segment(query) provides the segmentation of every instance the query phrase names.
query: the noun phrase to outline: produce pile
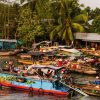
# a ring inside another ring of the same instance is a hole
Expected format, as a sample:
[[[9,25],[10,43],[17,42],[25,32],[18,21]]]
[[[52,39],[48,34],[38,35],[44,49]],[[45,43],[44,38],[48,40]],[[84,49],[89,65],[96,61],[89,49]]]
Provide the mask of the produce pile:
[[[3,81],[16,81],[16,83],[19,77],[15,76],[0,76],[0,82]],[[28,80],[24,83],[29,84],[34,84],[36,82],[29,80]]]

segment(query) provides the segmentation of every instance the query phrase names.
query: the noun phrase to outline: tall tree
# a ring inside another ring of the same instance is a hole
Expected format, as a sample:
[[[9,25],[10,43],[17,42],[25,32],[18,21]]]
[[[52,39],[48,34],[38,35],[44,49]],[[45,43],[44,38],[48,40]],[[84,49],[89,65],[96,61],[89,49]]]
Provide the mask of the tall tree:
[[[59,38],[62,38],[60,39],[65,40],[66,44],[69,40],[72,41],[74,40],[74,38],[73,32],[83,32],[84,30],[83,26],[79,23],[87,22],[88,18],[87,14],[78,14],[81,12],[79,12],[76,14],[77,11],[80,11],[79,4],[78,5],[78,0],[61,0],[60,4],[59,17],[58,22],[58,26],[57,24],[51,33],[50,35],[51,41],[58,33]],[[76,11],[75,13],[75,9],[77,9]]]
[[[14,35],[17,27],[16,24],[17,24],[15,19],[18,19],[19,13],[18,14],[18,9],[19,9],[17,4],[11,5],[4,4],[0,4],[0,25],[1,29],[0,30],[2,34],[2,36],[0,37],[5,38],[14,38]]]
[[[100,34],[100,16],[97,16],[94,20],[92,24],[92,28],[93,32],[98,33]]]
[[[41,36],[44,32],[43,28],[42,27],[41,23],[39,23],[38,18],[36,15],[36,13],[32,11],[32,10],[29,6],[25,6],[27,7],[21,9],[20,13],[20,17],[18,25],[18,30],[17,28],[18,32],[18,38],[19,38],[24,42],[22,43],[26,44],[26,47],[30,41],[31,44],[34,40],[35,42],[35,40],[37,36]]]

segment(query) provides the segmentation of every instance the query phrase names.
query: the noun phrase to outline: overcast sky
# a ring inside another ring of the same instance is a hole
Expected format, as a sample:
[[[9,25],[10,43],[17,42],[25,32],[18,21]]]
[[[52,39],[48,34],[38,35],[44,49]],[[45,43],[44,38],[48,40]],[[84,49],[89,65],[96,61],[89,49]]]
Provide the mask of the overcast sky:
[[[81,4],[82,3],[86,6],[84,7],[89,6],[92,8],[90,9],[95,9],[96,7],[100,8],[100,0],[79,0]]]
[[[79,0],[79,2],[84,4],[86,6],[84,7],[89,6],[92,8],[90,9],[95,9],[96,7],[100,8],[100,0]],[[18,0],[8,0],[11,1],[20,1]]]

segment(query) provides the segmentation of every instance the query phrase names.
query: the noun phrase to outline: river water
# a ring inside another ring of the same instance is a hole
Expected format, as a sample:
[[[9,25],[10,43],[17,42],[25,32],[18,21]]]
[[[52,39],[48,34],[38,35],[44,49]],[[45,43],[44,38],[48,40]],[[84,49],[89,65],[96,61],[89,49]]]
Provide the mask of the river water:
[[[78,95],[71,97],[61,97],[57,96],[43,95],[39,95],[33,94],[33,96],[31,97],[27,94],[29,93],[24,93],[20,91],[17,91],[9,89],[0,89],[0,100],[100,100],[100,97],[90,96],[88,96],[86,97],[78,94]],[[14,57],[15,58],[11,57],[0,57],[0,65],[3,66],[7,63],[5,62],[9,60],[9,59],[13,59],[17,65],[16,60],[18,60]],[[75,77],[82,78],[87,78],[90,79],[95,77],[93,76],[89,76],[77,74],[74,74]]]

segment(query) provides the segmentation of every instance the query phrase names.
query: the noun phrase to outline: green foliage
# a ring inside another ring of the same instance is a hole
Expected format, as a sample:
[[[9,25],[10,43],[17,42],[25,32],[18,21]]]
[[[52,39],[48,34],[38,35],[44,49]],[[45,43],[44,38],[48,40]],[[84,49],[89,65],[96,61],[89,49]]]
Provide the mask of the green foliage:
[[[98,21],[96,17],[99,16],[100,12],[100,9],[98,8],[94,9],[96,10],[91,10],[90,7],[87,7],[83,10],[80,8],[85,6],[83,5],[78,3],[79,0],[27,0],[30,1],[26,4],[22,6],[15,4],[12,6],[7,5],[3,4],[0,4],[0,37],[3,38],[7,38],[12,39],[10,38],[15,38],[21,41],[24,45],[28,46],[33,43],[33,41],[39,42],[37,41],[47,40],[52,39],[50,40],[54,41],[58,40],[67,42],[68,41],[73,41],[74,39],[74,34],[72,33],[79,32],[100,32],[99,27],[99,19]],[[91,26],[87,23],[89,18],[89,20],[93,19],[96,18],[93,23],[93,26]],[[26,0],[20,0],[22,4]],[[85,29],[84,27],[85,25]]]
[[[24,44],[27,44],[27,42],[30,42],[36,39],[34,38],[37,36],[43,35],[44,31],[41,24],[39,23],[38,18],[34,12],[33,14],[33,10],[32,12],[31,8],[27,7],[23,8],[25,9],[21,9],[20,13],[20,17],[18,25],[18,30],[17,28],[19,38],[23,41]]]
[[[18,77],[17,76],[13,76],[9,75],[11,76],[8,75],[6,76],[0,76],[0,81],[18,81]],[[24,83],[29,84],[34,84],[35,82],[31,80],[28,80]]]
[[[17,77],[15,76],[0,76],[0,80],[9,81],[16,81]]]
[[[88,19],[88,15],[84,13],[85,14],[80,14],[80,10],[81,11],[79,7],[80,5],[78,4],[78,0],[61,0],[60,4],[59,8],[60,6],[59,13],[58,24],[56,24],[55,28],[53,30],[50,34],[50,38],[51,40],[55,37],[53,36],[57,36],[58,35],[60,39],[65,40],[66,44],[68,40],[69,42],[69,40],[72,41],[74,40],[74,36],[73,33],[76,32],[83,32],[84,30],[83,26],[82,25],[82,24],[87,23]]]
[[[80,22],[83,23],[81,22],[85,23],[88,22],[88,15],[86,14],[81,14],[76,16],[73,18],[74,23],[75,22]]]
[[[14,38],[15,36],[17,25],[17,20],[19,15],[18,10],[19,9],[17,4],[12,5],[14,6],[3,4],[1,2],[0,7],[0,32],[2,32],[2,36],[0,36],[2,38]]]
[[[28,82],[24,82],[27,84],[32,84],[36,82],[29,80],[26,81]]]
[[[97,16],[94,20],[92,24],[92,26],[93,32],[98,33],[100,34],[100,16]]]
[[[72,25],[74,29],[78,32],[84,32],[84,29],[82,25],[81,27],[81,25],[77,23],[73,23]]]

